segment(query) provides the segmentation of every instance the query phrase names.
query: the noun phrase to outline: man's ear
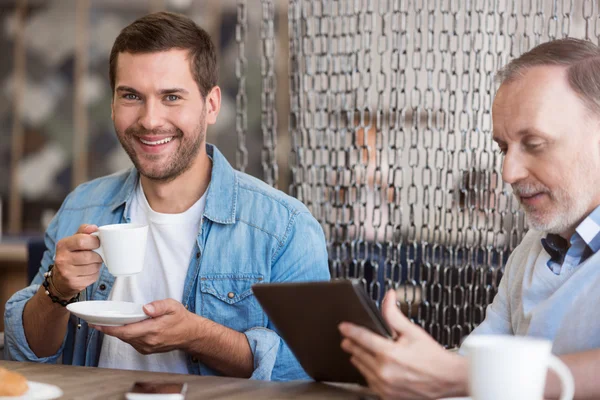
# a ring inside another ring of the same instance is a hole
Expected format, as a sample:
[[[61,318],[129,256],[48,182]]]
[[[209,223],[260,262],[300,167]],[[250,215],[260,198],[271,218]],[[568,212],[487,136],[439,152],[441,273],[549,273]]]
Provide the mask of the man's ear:
[[[211,90],[207,95],[205,99],[206,115],[206,122],[210,125],[216,123],[218,115],[220,110],[221,102],[221,91],[219,86],[214,86]]]

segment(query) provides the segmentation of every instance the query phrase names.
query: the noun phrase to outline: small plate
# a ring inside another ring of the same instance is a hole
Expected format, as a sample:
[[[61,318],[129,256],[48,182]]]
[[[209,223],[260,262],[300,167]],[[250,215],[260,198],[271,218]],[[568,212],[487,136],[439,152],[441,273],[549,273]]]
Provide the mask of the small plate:
[[[101,326],[120,326],[137,322],[150,318],[143,312],[143,305],[135,303],[118,301],[84,301],[70,304],[66,307],[70,312],[91,324]]]
[[[438,399],[441,400],[472,400],[472,398],[470,397],[454,397],[452,398],[448,398]]]
[[[0,396],[0,400],[51,400],[56,399],[63,396],[63,391],[58,387],[54,385],[32,381],[28,381],[29,390],[22,396]]]

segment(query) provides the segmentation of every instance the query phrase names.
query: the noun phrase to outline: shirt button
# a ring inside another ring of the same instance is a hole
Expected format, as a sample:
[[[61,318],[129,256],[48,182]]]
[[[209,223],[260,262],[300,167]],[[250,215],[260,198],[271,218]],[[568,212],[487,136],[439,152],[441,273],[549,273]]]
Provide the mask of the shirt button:
[[[201,253],[199,252],[196,253],[196,258],[199,259],[201,255]]]
[[[186,304],[185,307],[186,310],[189,310],[189,305]]]
[[[190,359],[193,361],[191,362],[198,363],[198,361],[197,357],[194,356]]]
[[[99,287],[100,291],[104,291],[106,289],[106,285],[105,284],[101,284]]]
[[[232,299],[235,297],[235,293],[231,292],[229,292],[228,295],[229,298]]]

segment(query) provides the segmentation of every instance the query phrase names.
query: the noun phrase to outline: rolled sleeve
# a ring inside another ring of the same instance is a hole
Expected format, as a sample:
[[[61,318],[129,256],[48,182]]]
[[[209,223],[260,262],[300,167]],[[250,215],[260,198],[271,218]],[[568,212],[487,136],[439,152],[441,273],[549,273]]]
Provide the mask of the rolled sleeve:
[[[300,212],[291,219],[284,243],[276,252],[272,269],[271,282],[293,282],[330,280],[327,251],[325,237],[319,223],[307,212]],[[250,378],[254,379],[282,381],[304,379],[310,379],[274,326],[268,321],[266,328],[253,328],[245,332],[254,357],[254,372]]]
[[[29,346],[25,334],[23,322],[23,312],[26,304],[39,289],[40,285],[32,285],[13,295],[9,300],[6,305],[4,323],[5,321],[5,344],[4,353],[5,359],[15,361],[26,361],[44,363],[56,363],[63,351],[65,343],[66,337],[57,353],[51,356],[41,358],[36,356]]]
[[[278,334],[270,329],[260,328],[254,328],[244,332],[253,354],[254,370],[250,379],[263,380],[271,380],[272,372],[278,359],[278,354],[282,341]]]

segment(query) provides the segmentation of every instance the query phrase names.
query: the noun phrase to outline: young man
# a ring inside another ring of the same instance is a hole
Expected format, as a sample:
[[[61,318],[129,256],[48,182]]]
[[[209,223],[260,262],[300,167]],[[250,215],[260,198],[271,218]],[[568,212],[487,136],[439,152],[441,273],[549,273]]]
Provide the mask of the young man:
[[[303,204],[256,179],[234,170],[215,146],[205,144],[206,127],[216,122],[221,102],[214,45],[207,33],[186,17],[164,12],[145,16],[125,28],[116,39],[110,57],[110,78],[113,91],[112,116],[117,136],[136,168],[83,184],[68,196],[46,233],[46,250],[39,273],[31,286],[15,294],[7,303],[5,315],[7,359],[55,363],[60,357],[66,364],[198,374],[213,374],[276,380],[307,377],[250,292],[252,283],[321,280],[329,279],[326,245],[322,229]],[[112,277],[99,256],[91,250],[100,246],[97,237],[89,235],[102,225],[128,222],[149,225],[145,271],[132,277]],[[92,327],[74,317],[55,299],[67,301],[78,295],[81,300],[120,300],[145,304],[144,311],[153,318],[121,327]],[[40,284],[47,278],[49,296]],[[50,278],[43,275],[52,266]]]
[[[577,398],[600,398],[600,383],[596,375],[600,368],[600,321],[597,317],[597,306],[600,302],[600,207],[600,122],[600,48],[590,42],[573,39],[564,39],[543,44],[509,63],[499,74],[501,84],[493,104],[494,139],[504,154],[502,179],[511,185],[527,216],[531,229],[509,259],[496,297],[487,310],[486,319],[472,334],[503,334],[526,335],[551,339],[554,343],[553,349],[571,369],[575,379]],[[438,398],[467,394],[467,364],[463,357],[446,351],[421,329],[405,318],[395,306],[394,292],[387,295],[382,310],[389,324],[400,335],[396,341],[386,340],[352,324],[341,324],[340,329],[345,338],[341,346],[352,355],[352,361],[365,376],[372,388],[384,398]],[[557,380],[550,378],[546,390],[546,397],[555,398],[559,392]]]

